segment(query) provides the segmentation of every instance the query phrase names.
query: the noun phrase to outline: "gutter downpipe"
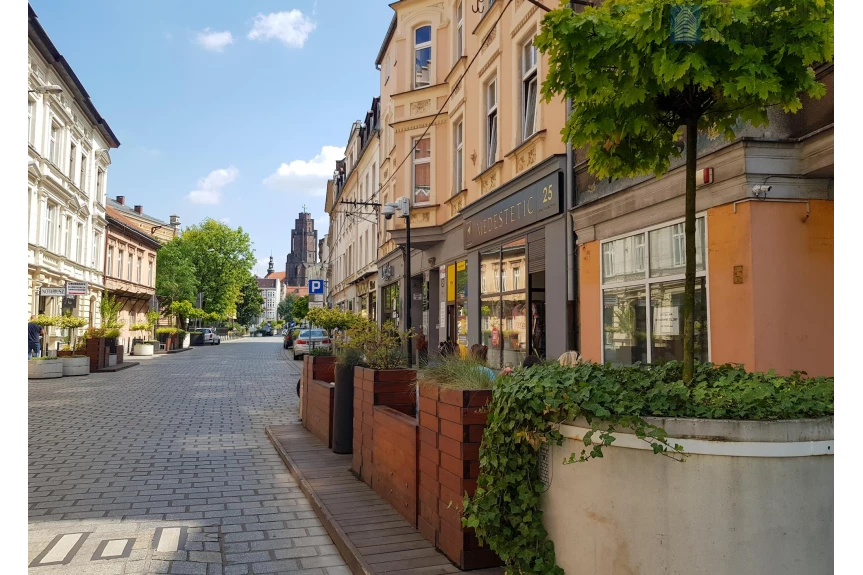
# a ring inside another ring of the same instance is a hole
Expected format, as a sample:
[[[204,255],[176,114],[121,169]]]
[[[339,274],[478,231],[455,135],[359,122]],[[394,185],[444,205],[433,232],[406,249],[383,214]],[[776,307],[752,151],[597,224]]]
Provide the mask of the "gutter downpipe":
[[[580,335],[577,304],[578,300],[577,288],[578,284],[575,250],[575,237],[571,212],[575,205],[575,178],[574,155],[571,143],[567,142],[566,156],[565,193],[566,264],[567,302],[567,350],[578,350],[580,346],[579,335]],[[565,121],[568,121],[572,111],[573,103],[571,98],[567,98]],[[570,10],[576,10],[572,0],[569,4]]]

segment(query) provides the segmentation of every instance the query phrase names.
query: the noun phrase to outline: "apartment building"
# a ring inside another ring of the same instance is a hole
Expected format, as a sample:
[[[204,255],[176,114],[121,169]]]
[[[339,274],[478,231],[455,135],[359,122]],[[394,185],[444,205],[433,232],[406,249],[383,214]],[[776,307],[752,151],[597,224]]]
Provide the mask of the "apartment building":
[[[53,315],[67,313],[88,319],[90,326],[100,326],[99,305],[105,286],[103,272],[107,222],[105,211],[110,150],[121,145],[67,61],[59,52],[40,23],[32,7],[28,8],[28,294],[28,315],[43,313]],[[83,283],[85,292],[67,297],[63,289],[68,282]],[[52,348],[63,337],[58,328],[48,328],[47,345]]]
[[[332,183],[328,187],[325,211],[330,215],[330,228],[327,244],[327,256],[330,264],[328,300],[336,307],[354,312],[364,317],[377,319],[377,286],[378,211],[373,204],[380,202],[378,193],[379,173],[379,146],[380,98],[374,97],[363,121],[354,122],[350,131],[346,148],[346,158],[337,163]]]
[[[532,46],[543,12],[530,2],[521,0],[485,2],[482,13],[472,11],[468,2],[401,1],[391,4],[395,13],[377,58],[381,81],[381,203],[390,202],[407,194],[411,201],[411,278],[405,278],[403,255],[396,247],[407,244],[404,219],[381,220],[379,272],[379,317],[401,321],[404,289],[410,289],[411,326],[427,335],[431,349],[448,338],[465,348],[479,341],[489,346],[489,363],[494,367],[519,364],[529,352],[554,357],[566,350],[568,338],[565,236],[564,192],[567,152],[560,135],[565,116],[565,103],[561,99],[546,103],[537,96],[547,62]]]

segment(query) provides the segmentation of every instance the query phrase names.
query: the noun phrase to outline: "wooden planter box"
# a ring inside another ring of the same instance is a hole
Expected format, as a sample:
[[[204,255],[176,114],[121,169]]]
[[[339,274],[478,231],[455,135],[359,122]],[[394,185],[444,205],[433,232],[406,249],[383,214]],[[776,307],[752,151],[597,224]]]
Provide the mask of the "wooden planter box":
[[[416,529],[417,523],[417,436],[418,423],[416,418],[384,405],[376,405],[374,409],[374,419],[373,456],[374,463],[372,485],[373,489],[397,511],[403,518]]]
[[[58,350],[57,353],[57,357],[61,358],[64,357],[70,357],[74,355],[76,351],[68,351]]]
[[[86,344],[85,353],[90,360],[90,371],[93,372],[108,366],[109,347],[107,346],[105,338],[89,338]]]
[[[334,383],[313,379],[308,382],[307,389],[308,393],[307,408],[307,416],[303,418],[303,422],[307,429],[329,448],[332,448],[333,413]]]
[[[407,369],[387,370],[377,370],[355,366],[354,373],[354,405],[352,471],[370,486],[374,487],[374,471],[375,461],[373,457],[374,446],[375,406],[386,406],[412,417],[416,414],[416,397],[413,388],[416,378],[416,371]]]
[[[331,383],[335,381],[334,371],[336,358],[333,356],[309,356],[307,355],[303,357],[303,365],[301,377],[300,408],[300,416],[305,427],[308,428],[307,422],[309,417],[308,409],[309,385],[312,380],[317,380],[327,383]]]
[[[476,490],[479,471],[479,450],[486,421],[486,414],[482,408],[491,401],[492,390],[458,390],[424,387],[420,389],[419,470],[419,502],[417,527],[427,540],[435,544],[446,556],[463,570],[477,569],[500,565],[501,561],[489,548],[479,546],[473,529],[463,528],[461,523],[464,494],[472,496]]]
[[[63,376],[73,376],[88,375],[90,372],[90,358],[85,356],[65,356],[61,358],[62,366],[62,372]]]
[[[61,359],[53,359],[49,360],[32,360],[28,361],[28,379],[38,379],[59,378],[63,376],[63,364]]]

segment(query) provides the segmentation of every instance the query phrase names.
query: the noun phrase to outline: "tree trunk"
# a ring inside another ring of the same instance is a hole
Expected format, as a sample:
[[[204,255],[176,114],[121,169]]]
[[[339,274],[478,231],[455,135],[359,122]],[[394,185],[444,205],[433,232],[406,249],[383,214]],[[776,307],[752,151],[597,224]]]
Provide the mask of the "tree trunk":
[[[695,219],[696,205],[697,134],[698,115],[687,118],[686,129],[686,160],[685,193],[685,277],[683,341],[684,345],[683,368],[683,380],[688,383],[692,380],[694,373],[694,345],[695,341],[694,324],[696,265],[696,223]]]

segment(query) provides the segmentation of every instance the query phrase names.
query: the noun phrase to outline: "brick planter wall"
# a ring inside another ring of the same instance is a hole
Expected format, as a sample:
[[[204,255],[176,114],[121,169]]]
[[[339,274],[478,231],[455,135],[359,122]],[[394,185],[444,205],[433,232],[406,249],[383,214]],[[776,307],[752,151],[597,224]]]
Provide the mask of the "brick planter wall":
[[[335,356],[309,356],[307,355],[303,357],[303,367],[301,377],[301,385],[300,416],[305,427],[308,428],[307,422],[309,415],[309,385],[312,380],[317,380],[328,383],[334,382]]]
[[[315,379],[308,381],[307,417],[303,421],[307,429],[329,448],[332,448],[333,410],[334,384]]]
[[[461,512],[464,494],[471,495],[475,493],[479,471],[479,450],[487,415],[480,412],[482,407],[491,401],[491,390],[461,390],[420,388],[419,471],[419,511],[418,528],[425,538],[436,545],[452,561],[464,570],[484,568],[500,565],[500,561],[491,550],[479,545],[473,530],[461,527]]]
[[[372,487],[385,500],[406,520],[415,528],[417,523],[417,432],[418,424],[416,418],[405,414],[390,407],[378,405],[374,407],[374,420],[373,455],[374,463]]]
[[[352,471],[370,486],[374,487],[374,460],[373,456],[375,415],[374,407],[378,405],[386,406],[412,417],[416,414],[415,394],[412,388],[416,378],[416,371],[407,369],[391,370],[376,370],[360,367],[354,367],[354,407]]]
[[[107,365],[108,362],[107,357],[108,349],[105,342],[105,338],[89,338],[86,343],[85,353],[90,359],[90,371],[93,372],[103,368]]]

